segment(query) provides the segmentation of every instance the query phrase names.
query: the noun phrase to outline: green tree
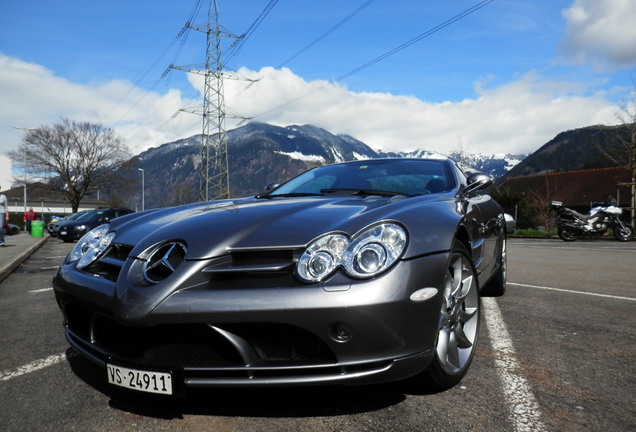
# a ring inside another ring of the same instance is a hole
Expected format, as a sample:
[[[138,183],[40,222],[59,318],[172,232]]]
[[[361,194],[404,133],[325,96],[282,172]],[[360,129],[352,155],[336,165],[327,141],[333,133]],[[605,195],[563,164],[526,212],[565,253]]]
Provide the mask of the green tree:
[[[76,212],[82,199],[89,193],[105,185],[112,180],[112,175],[130,158],[127,147],[114,131],[99,124],[72,121],[63,118],[60,122],[27,130],[19,147],[8,154],[25,173],[33,175],[41,175],[45,173],[53,175],[52,185],[67,196],[74,213]]]

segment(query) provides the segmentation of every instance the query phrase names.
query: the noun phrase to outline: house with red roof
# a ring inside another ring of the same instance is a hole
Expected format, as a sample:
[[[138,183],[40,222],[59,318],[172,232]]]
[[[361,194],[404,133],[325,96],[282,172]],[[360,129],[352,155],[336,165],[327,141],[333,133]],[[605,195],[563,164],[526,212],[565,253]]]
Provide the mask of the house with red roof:
[[[506,178],[499,187],[522,195],[540,197],[542,201],[549,203],[553,201],[562,201],[563,205],[583,213],[587,213],[594,202],[604,201],[606,196],[610,195],[618,200],[621,207],[630,208],[631,192],[631,175],[628,169],[620,167],[594,169],[564,172],[555,172],[538,175]]]

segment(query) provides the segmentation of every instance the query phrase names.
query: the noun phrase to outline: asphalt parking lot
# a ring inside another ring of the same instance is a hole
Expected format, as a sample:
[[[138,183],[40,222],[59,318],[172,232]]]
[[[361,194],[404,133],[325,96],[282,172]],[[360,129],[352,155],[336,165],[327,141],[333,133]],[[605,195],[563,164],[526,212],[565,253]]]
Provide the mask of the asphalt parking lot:
[[[128,393],[106,386],[103,372],[72,353],[66,343],[50,283],[55,267],[72,246],[51,239],[0,284],[0,399],[0,428],[6,431],[127,430],[150,431],[186,430],[335,431],[636,431],[635,375],[633,365],[636,354],[636,242],[624,243],[607,240],[566,243],[559,240],[509,239],[509,288],[505,297],[482,299],[481,339],[471,370],[459,386],[437,395],[402,383],[358,388],[305,388],[254,390],[217,389],[194,392],[179,400]]]

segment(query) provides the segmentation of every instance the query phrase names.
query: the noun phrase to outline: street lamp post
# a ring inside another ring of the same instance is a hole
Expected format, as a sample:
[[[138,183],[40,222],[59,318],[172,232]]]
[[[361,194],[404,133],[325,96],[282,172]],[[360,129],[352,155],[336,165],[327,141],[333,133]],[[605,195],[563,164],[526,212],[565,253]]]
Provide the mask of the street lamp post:
[[[144,169],[140,168],[137,170],[141,172],[142,180],[142,211],[146,210],[145,209],[145,173]]]
[[[23,199],[24,207],[24,216],[26,216],[27,210],[27,187],[26,183],[23,183],[22,185],[24,189]],[[27,224],[26,219],[25,217],[24,224],[24,230],[27,231]]]

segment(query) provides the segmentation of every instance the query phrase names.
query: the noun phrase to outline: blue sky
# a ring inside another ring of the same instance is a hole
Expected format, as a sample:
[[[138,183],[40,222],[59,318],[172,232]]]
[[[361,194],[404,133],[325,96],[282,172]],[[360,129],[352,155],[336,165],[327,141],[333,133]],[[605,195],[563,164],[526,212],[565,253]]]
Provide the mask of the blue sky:
[[[225,67],[257,82],[249,88],[244,80],[225,80],[225,100],[229,113],[276,125],[313,124],[335,133],[347,133],[377,149],[396,150],[428,149],[447,152],[459,149],[487,153],[531,153],[562,131],[594,124],[619,124],[615,115],[620,104],[631,99],[636,77],[636,3],[632,0],[399,0],[278,0],[219,0],[220,22],[226,31],[238,35],[247,32],[264,10],[270,9]],[[0,0],[0,154],[17,147],[24,132],[13,127],[36,127],[66,118],[96,122],[115,129],[135,152],[201,132],[201,118],[177,111],[201,106],[202,77],[168,69],[169,64],[201,66],[205,55],[205,34],[189,29],[179,36],[190,17],[193,25],[206,24],[208,0],[111,0],[107,2]],[[359,68],[410,41],[414,42],[396,53],[354,73]],[[234,39],[223,38],[223,51],[227,54]],[[240,120],[229,117],[227,129],[235,128]],[[452,23],[425,37],[428,32],[453,19]]]

